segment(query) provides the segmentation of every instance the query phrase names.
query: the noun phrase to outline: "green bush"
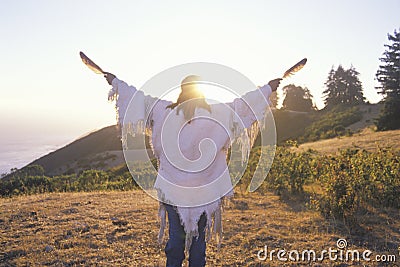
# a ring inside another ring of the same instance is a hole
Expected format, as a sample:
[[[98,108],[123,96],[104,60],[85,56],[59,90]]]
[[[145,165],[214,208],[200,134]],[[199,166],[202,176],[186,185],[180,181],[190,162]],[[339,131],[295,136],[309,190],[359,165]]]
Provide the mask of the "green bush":
[[[348,134],[345,128],[346,127],[361,120],[362,118],[362,113],[358,107],[354,107],[343,105],[338,105],[333,108],[321,111],[320,117],[315,120],[312,124],[305,129],[305,133],[297,139],[301,142],[318,141],[316,140],[331,138]]]
[[[346,149],[333,156],[319,154],[314,151],[295,152],[289,147],[278,147],[270,170],[264,182],[259,189],[260,193],[270,189],[279,195],[289,197],[295,194],[312,195],[311,203],[305,203],[315,208],[324,215],[342,218],[354,216],[357,211],[368,206],[400,208],[400,155],[398,151],[378,149],[375,153],[357,149]],[[259,159],[260,147],[253,149],[250,157],[248,166],[240,183],[242,188],[249,184]],[[305,192],[305,187],[308,183],[319,188],[318,192]]]
[[[52,177],[48,177],[43,175],[39,176],[27,175],[27,172],[16,172],[13,176],[6,180],[2,179],[0,181],[0,196],[5,197],[16,195],[25,195],[49,192],[77,192],[86,191],[109,190],[129,190],[137,188],[137,185],[126,168],[122,167],[118,170],[119,174],[115,174],[116,168],[109,171],[89,170],[84,171],[80,174],[61,175]],[[139,170],[137,175],[146,175],[146,172]],[[36,166],[34,169],[37,170]]]
[[[338,217],[346,217],[353,216],[359,208],[364,208],[368,206],[400,208],[400,156],[398,151],[387,150],[379,149],[375,152],[369,152],[364,150],[352,149],[347,149],[334,156],[318,156],[318,165],[310,168],[318,168],[318,176],[315,176],[315,182],[321,185],[323,192],[319,197],[313,199],[314,204],[323,214]]]
[[[310,152],[300,153],[296,153],[287,148],[279,147],[276,152],[274,161],[271,168],[270,172],[267,177],[266,180],[268,187],[274,190],[279,194],[283,194],[284,192],[295,193],[302,193],[304,190],[304,185],[306,181],[310,179],[311,175],[311,170],[309,167],[311,159]]]
[[[398,97],[387,97],[384,102],[384,106],[379,117],[375,120],[375,124],[377,128],[377,130],[382,131],[400,129],[400,115],[399,117],[400,109],[400,97],[396,96]]]

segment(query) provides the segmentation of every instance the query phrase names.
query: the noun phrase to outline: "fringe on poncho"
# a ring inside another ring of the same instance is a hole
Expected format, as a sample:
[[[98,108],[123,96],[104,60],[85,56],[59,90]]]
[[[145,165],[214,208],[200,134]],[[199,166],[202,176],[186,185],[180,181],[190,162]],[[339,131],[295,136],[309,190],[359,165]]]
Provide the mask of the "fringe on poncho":
[[[160,123],[165,117],[161,113],[170,112],[166,108],[171,102],[144,95],[144,93],[116,78],[112,83],[113,87],[109,93],[109,101],[116,100],[117,119],[122,131],[122,143],[124,151],[128,149],[127,139],[129,135],[134,136],[137,134],[147,134],[152,136],[152,147],[155,156],[159,159],[163,152],[157,138],[158,132],[154,128],[154,123]],[[265,112],[269,103],[268,99],[272,89],[267,85],[246,94],[241,98],[236,99],[231,103],[226,104],[235,112],[217,112],[217,114],[213,114],[218,120],[225,121],[232,134],[232,140],[228,142],[228,146],[235,142],[240,146],[242,159],[242,163],[248,158],[251,148],[256,138],[260,128],[265,127],[263,120]],[[207,218],[206,232],[207,240],[215,236],[218,246],[221,244],[223,228],[222,225],[222,215],[224,204],[224,198],[234,195],[232,188],[216,200],[204,205],[189,207],[175,205],[186,234],[186,240],[185,245],[188,252],[193,238],[198,236],[198,221],[204,212]],[[162,242],[166,225],[166,210],[164,205],[160,200],[158,215],[160,219],[160,230],[157,241]],[[162,188],[157,188],[159,199],[167,203],[174,205],[174,201],[171,201],[171,196],[167,196],[162,192]]]

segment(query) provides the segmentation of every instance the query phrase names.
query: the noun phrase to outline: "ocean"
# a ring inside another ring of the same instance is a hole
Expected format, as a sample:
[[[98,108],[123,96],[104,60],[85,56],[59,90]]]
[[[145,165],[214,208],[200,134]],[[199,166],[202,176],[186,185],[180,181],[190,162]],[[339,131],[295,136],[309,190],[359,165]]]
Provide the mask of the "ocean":
[[[9,173],[11,168],[20,168],[43,156],[60,148],[66,145],[76,139],[76,135],[74,138],[69,136],[54,136],[52,137],[45,137],[47,138],[40,137],[25,139],[21,139],[21,138],[13,140],[9,138],[5,141],[4,139],[0,141],[0,174]]]

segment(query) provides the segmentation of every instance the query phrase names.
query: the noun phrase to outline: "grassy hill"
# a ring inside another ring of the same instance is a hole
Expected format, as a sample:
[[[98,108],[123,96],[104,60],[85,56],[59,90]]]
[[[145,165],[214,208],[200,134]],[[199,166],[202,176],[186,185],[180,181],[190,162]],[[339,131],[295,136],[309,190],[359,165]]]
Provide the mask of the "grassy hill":
[[[383,105],[379,103],[380,104],[367,104],[359,105],[358,108],[360,109],[362,116],[361,120],[348,126],[347,129],[351,130],[353,132],[359,132],[359,131],[369,127],[375,127],[373,124],[374,120],[378,117],[383,106]]]
[[[335,109],[310,112],[298,112],[286,110],[275,110],[274,115],[277,133],[278,144],[284,144],[286,140],[296,140],[301,143],[334,137],[356,132],[373,124],[373,119],[378,115],[380,108],[380,104],[372,105],[365,104],[354,108],[348,107],[335,107]],[[115,126],[109,126],[78,139],[62,148],[57,150],[34,161],[28,165],[41,165],[44,169],[45,175],[50,176],[77,173],[90,169],[105,170],[118,166],[124,163],[124,158],[121,149],[120,134],[119,129]],[[135,142],[135,140],[130,139],[129,142]]]
[[[312,124],[316,120],[315,117],[316,112],[297,112],[285,110],[275,110],[273,114],[274,114],[275,126],[276,124],[277,143],[280,144],[284,143],[287,140],[292,140],[304,135],[306,127]]]
[[[349,135],[361,131],[365,128],[373,126],[374,120],[379,114],[382,104],[362,104],[364,105],[353,106],[339,105],[332,108],[309,112],[299,112],[287,110],[274,110],[274,116],[277,133],[277,138],[278,144],[282,144],[289,140],[295,140],[300,143],[316,141],[341,136]]]
[[[389,148],[400,149],[400,130],[396,130],[381,132],[376,132],[369,128],[365,128],[364,130],[351,136],[339,137],[323,140],[301,144],[300,144],[298,148],[294,148],[294,150],[299,151],[305,151],[310,149],[318,151],[322,153],[335,153],[339,150],[342,150],[348,148],[353,148],[364,149],[368,151],[375,151],[379,148]]]
[[[119,131],[116,126],[109,126],[97,131],[96,131],[76,140],[71,143],[32,162],[28,165],[41,165],[44,169],[46,175],[56,175],[76,171],[78,167],[77,165],[80,164],[82,168],[90,169],[90,167],[95,166],[99,161],[103,161],[115,159],[117,153],[112,153],[106,154],[107,151],[122,151],[121,142],[119,137]]]
[[[93,169],[100,170],[108,170],[111,168],[119,166],[125,163],[121,145],[120,130],[115,124],[98,130],[76,140],[69,144],[34,161],[26,166],[39,165],[44,168],[44,175],[51,176],[66,174],[80,173],[85,170]],[[138,136],[133,138],[128,138],[128,142],[130,146],[139,150],[145,149],[142,144],[142,137]],[[147,137],[146,139],[147,143],[146,147],[149,148]],[[151,152],[148,150],[149,156],[151,156]],[[4,178],[6,179],[11,176],[9,175]],[[140,139],[140,143],[136,141]],[[20,169],[23,171],[25,167]]]

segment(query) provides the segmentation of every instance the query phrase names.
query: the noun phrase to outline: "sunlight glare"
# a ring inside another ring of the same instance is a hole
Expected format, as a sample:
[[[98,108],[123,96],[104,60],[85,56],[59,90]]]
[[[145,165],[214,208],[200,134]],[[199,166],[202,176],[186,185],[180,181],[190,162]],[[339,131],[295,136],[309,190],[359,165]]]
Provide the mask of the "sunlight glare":
[[[223,88],[217,85],[209,84],[200,84],[198,87],[203,93],[208,102],[215,103],[225,103],[233,101],[234,98],[240,97],[228,89]]]
[[[228,89],[223,88],[217,85],[211,84],[206,84],[202,83],[197,85],[198,89],[203,93],[206,99],[206,100],[209,104],[220,103],[226,103],[231,102],[236,98],[240,96],[236,94]],[[160,98],[162,99],[175,102],[177,99],[181,91],[180,87],[178,87],[168,92]]]

